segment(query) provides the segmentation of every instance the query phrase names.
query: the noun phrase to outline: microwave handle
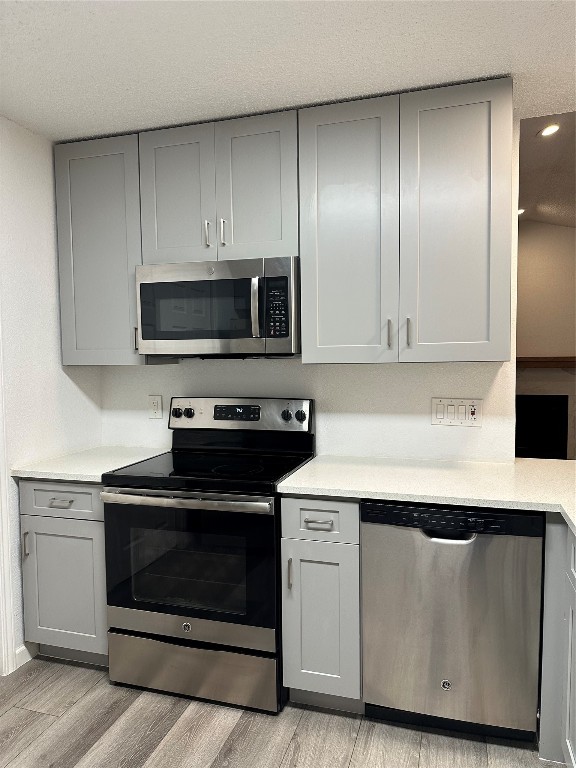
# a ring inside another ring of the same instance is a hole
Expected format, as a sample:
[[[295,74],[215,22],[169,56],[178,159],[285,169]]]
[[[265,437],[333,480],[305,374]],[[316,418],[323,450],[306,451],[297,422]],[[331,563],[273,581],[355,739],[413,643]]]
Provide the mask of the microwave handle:
[[[252,338],[260,338],[259,305],[259,285],[260,279],[254,276],[251,280],[251,309],[252,331]]]

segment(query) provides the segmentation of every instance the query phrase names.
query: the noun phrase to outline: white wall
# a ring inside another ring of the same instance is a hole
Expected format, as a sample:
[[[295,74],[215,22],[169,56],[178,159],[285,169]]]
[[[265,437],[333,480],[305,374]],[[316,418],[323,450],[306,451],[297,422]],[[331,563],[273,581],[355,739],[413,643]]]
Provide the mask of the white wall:
[[[221,395],[288,397],[310,397],[316,400],[317,453],[493,461],[510,461],[514,455],[514,364],[476,363],[356,365],[302,365],[298,359],[288,360],[189,360],[179,365],[138,368],[107,368],[103,374],[103,442],[111,444],[170,446],[166,420],[147,419],[147,394],[162,394],[166,418],[170,396]],[[483,428],[440,427],[430,425],[430,400],[432,396],[479,397],[484,399],[485,412]]]
[[[533,221],[524,221],[519,224],[518,263],[518,309],[517,344],[519,357],[566,357],[576,355],[576,229]]]
[[[0,532],[4,533],[2,553],[9,549],[12,562],[10,577],[14,599],[14,635],[16,646],[22,645],[22,622],[17,485],[9,476],[8,467],[98,444],[101,439],[101,417],[100,370],[95,368],[61,368],[60,351],[52,146],[49,141],[0,116],[0,209],[2,213],[0,228],[0,361],[2,367],[0,406],[4,421],[3,448],[0,452],[1,519]]]

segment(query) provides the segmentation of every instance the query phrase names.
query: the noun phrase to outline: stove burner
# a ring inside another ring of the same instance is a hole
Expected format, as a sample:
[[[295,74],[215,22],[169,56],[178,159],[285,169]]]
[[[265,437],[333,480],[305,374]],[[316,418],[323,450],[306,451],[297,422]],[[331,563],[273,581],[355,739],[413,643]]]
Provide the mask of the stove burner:
[[[212,473],[218,476],[224,477],[225,476],[242,476],[259,474],[263,471],[263,467],[260,465],[241,465],[226,464],[217,466],[212,469]]]

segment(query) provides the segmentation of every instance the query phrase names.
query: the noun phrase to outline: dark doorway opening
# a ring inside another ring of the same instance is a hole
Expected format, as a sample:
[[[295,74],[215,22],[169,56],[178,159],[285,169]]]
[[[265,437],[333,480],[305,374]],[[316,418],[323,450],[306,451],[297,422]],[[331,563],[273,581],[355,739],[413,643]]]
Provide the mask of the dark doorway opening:
[[[516,457],[559,459],[568,459],[568,395],[516,395]]]

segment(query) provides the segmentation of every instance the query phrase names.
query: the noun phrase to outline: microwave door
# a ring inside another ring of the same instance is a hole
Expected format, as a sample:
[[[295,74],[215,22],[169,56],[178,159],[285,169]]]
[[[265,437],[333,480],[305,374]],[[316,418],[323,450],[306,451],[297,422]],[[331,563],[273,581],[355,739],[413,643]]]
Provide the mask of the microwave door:
[[[184,356],[248,356],[265,354],[265,341],[261,329],[262,301],[261,292],[262,260],[246,260],[242,262],[175,265],[149,265],[137,268],[138,310],[140,343],[140,354]]]

